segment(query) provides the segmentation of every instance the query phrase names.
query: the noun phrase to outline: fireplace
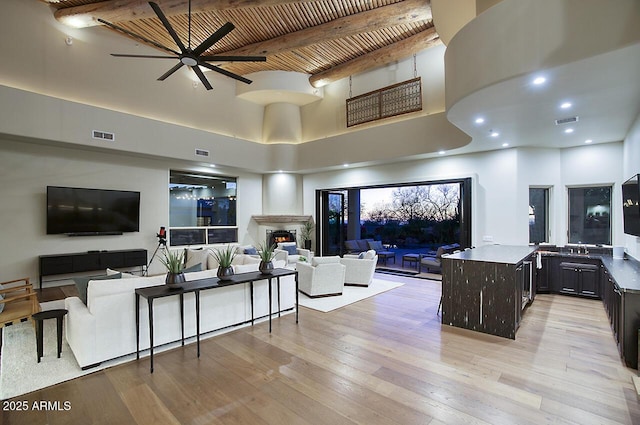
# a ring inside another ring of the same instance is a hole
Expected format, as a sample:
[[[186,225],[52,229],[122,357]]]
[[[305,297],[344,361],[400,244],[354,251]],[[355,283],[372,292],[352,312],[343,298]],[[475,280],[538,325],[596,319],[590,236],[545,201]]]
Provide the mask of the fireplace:
[[[296,242],[296,230],[266,230],[266,237],[267,245],[270,246],[274,245],[278,243],[287,242]]]

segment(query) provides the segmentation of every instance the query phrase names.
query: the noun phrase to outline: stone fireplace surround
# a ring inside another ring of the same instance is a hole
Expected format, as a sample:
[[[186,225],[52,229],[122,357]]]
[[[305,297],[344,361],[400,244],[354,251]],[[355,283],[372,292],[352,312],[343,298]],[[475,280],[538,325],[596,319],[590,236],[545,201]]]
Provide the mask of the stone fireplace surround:
[[[258,235],[264,235],[266,244],[271,245],[280,242],[297,242],[297,236],[301,230],[304,223],[312,219],[311,215],[253,215],[252,219],[259,224]]]

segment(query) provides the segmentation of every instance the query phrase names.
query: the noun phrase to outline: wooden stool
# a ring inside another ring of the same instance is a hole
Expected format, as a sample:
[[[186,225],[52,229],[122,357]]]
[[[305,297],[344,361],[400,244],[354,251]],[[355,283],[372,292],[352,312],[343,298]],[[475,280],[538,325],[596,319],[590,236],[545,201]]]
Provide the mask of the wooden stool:
[[[65,309],[55,309],[51,310],[46,310],[32,315],[32,317],[36,322],[36,330],[37,350],[38,362],[39,364],[43,355],[43,320],[55,318],[57,321],[57,357],[60,358],[62,349],[62,332],[63,318],[69,312]]]

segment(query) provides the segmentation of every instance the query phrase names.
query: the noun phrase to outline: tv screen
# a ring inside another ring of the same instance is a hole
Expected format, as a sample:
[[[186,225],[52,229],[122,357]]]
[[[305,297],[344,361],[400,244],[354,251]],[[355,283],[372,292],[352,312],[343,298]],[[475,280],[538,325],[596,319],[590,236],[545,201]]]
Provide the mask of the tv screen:
[[[630,179],[623,183],[622,187],[623,207],[623,213],[624,233],[631,235],[640,236],[640,189],[638,183],[638,174]]]
[[[48,186],[47,191],[47,234],[91,235],[104,234],[120,234],[124,232],[139,232],[139,220],[140,192]]]

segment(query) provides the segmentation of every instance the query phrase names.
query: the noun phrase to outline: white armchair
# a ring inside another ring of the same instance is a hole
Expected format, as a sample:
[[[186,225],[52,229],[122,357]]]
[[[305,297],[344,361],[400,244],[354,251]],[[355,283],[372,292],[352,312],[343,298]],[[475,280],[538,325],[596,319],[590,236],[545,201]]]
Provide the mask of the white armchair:
[[[313,259],[311,263],[305,262],[299,262],[295,265],[298,272],[298,281],[299,291],[312,298],[330,296],[341,295],[344,287],[345,271],[345,266],[340,263],[340,257],[337,256],[333,257],[317,257]]]
[[[356,286],[369,286],[373,278],[378,259],[375,250],[370,250],[360,255],[355,255],[345,254],[343,258],[339,261],[346,267],[345,274],[345,285]]]
[[[296,242],[282,242],[277,244],[275,251],[276,255],[279,260],[286,256],[287,263],[289,265],[298,263],[300,256],[305,256],[308,262],[311,257],[311,251],[309,250],[297,247]]]

